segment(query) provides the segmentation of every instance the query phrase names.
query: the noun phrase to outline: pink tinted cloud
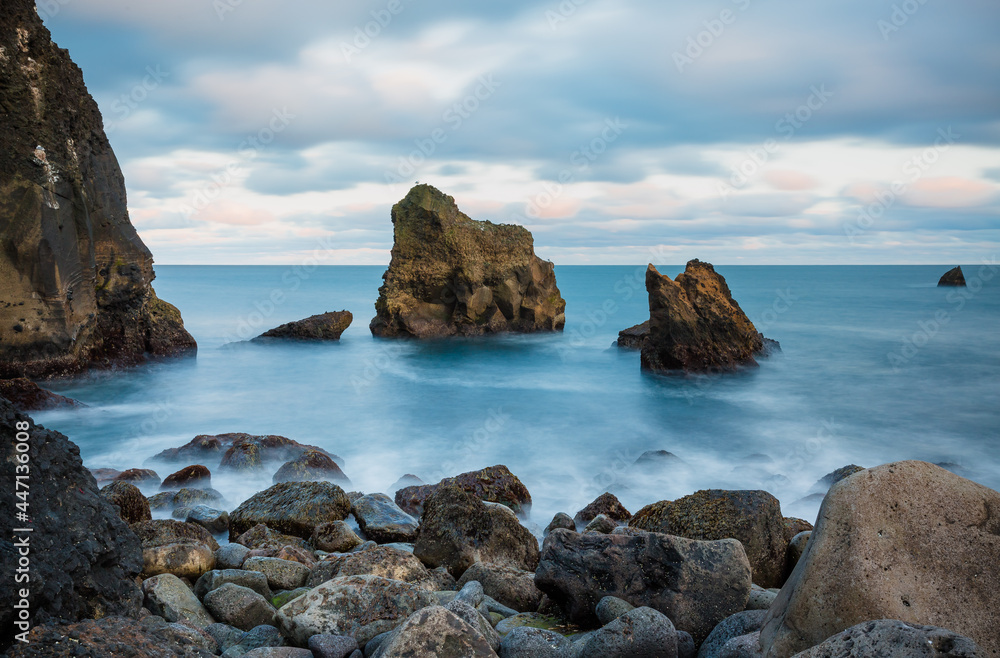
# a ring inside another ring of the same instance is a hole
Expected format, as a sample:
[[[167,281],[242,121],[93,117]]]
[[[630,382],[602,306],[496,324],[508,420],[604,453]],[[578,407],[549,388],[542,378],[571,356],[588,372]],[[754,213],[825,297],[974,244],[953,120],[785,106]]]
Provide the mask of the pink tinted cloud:
[[[799,191],[813,189],[818,185],[818,181],[807,174],[798,171],[786,169],[774,169],[766,171],[763,175],[765,181],[775,189],[785,191]]]
[[[218,201],[209,205],[192,216],[195,220],[203,222],[236,226],[257,226],[275,221],[275,217],[271,213],[239,203],[227,201]]]
[[[911,184],[903,198],[904,202],[908,205],[915,206],[949,208],[954,207],[971,207],[981,205],[987,202],[997,194],[997,186],[979,180],[975,180],[958,177],[938,177],[920,179]]]

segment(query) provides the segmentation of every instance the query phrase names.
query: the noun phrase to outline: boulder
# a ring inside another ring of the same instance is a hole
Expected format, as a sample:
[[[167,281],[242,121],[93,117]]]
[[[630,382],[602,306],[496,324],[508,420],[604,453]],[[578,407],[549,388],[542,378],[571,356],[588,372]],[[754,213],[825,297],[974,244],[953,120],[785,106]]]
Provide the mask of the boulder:
[[[316,481],[325,480],[334,482],[345,487],[352,486],[351,480],[347,477],[333,459],[326,454],[317,450],[307,450],[297,457],[283,464],[273,476],[273,482],[277,483],[291,481]]]
[[[4,108],[4,133],[0,140],[0,219],[6,246],[0,254],[0,332],[0,378],[64,375],[95,367],[103,368],[140,363],[150,356],[167,356],[192,352],[197,344],[183,326],[179,310],[157,298],[151,284],[154,278],[153,257],[130,222],[122,173],[104,130],[101,112],[85,86],[82,70],[73,63],[68,52],[54,44],[33,1],[26,0],[5,0],[0,21],[0,46],[3,50],[0,91],[0,107]]]
[[[316,526],[326,522],[346,519],[352,504],[341,487],[328,482],[285,482],[277,484],[241,503],[230,515],[230,540],[234,539],[256,525],[262,524],[280,532],[304,538],[310,537]]]
[[[469,603],[461,600],[456,599],[442,606],[464,621],[478,632],[486,641],[494,651],[498,651],[501,643],[501,638],[492,625],[488,614],[484,615],[481,611]]]
[[[205,606],[217,620],[243,630],[248,631],[262,624],[275,626],[275,611],[267,599],[260,594],[248,588],[231,583],[227,583],[208,592],[204,597],[203,601]]]
[[[585,525],[599,515],[603,514],[615,522],[620,522],[624,523],[628,522],[632,515],[621,503],[615,495],[609,492],[605,492],[592,502],[579,511],[574,517],[574,521],[578,524]]]
[[[303,444],[288,438],[276,435],[253,435],[239,432],[214,435],[199,435],[183,446],[162,451],[147,461],[155,463],[200,462],[219,465],[226,452],[235,444],[248,444],[255,446],[263,463],[282,463],[293,459],[309,450],[315,450],[327,455],[340,464],[340,459],[319,447]]]
[[[865,468],[854,464],[850,464],[839,468],[831,472],[824,476],[813,485],[810,490],[811,493],[820,493],[824,494],[836,483],[857,472],[865,470]]]
[[[328,552],[347,552],[361,545],[363,541],[351,528],[346,522],[338,520],[321,524],[315,527],[309,541],[314,549]]]
[[[205,647],[205,639],[192,629],[179,623],[167,624],[162,621],[158,624],[117,616],[110,616],[96,620],[90,619],[67,625],[49,623],[34,627],[29,634],[27,643],[17,643],[6,655],[10,658],[68,658],[82,656],[97,658],[213,658],[215,652]]]
[[[269,586],[267,577],[263,572],[236,568],[210,570],[198,578],[194,586],[194,594],[198,597],[203,599],[207,593],[230,583],[253,590],[269,601],[273,595]]]
[[[265,649],[285,647],[286,643],[279,630],[273,626],[262,624],[242,633],[223,655],[226,658],[248,655],[258,649]]]
[[[882,658],[916,658],[920,657],[937,658],[974,658],[984,655],[972,640],[955,632],[932,626],[910,624],[896,620],[875,620],[861,623],[833,636],[816,646],[796,654],[796,658],[867,658],[871,656]]]
[[[677,636],[673,625],[669,618],[657,611],[647,607],[639,607],[622,615],[591,634],[586,641],[578,658],[677,658]]]
[[[84,406],[80,402],[51,392],[40,387],[29,379],[21,376],[9,379],[0,379],[0,396],[9,400],[18,411],[25,412]]]
[[[766,610],[770,608],[777,596],[778,589],[764,589],[754,584],[751,589],[751,592],[746,605],[746,610]]]
[[[966,282],[962,270],[960,266],[957,266],[942,275],[938,282],[938,287],[966,287]]]
[[[422,479],[415,475],[411,474],[405,474],[396,481],[385,490],[387,494],[393,494],[400,489],[412,486],[418,486],[426,484]]]
[[[229,516],[228,512],[210,507],[207,505],[200,504],[189,508],[184,517],[185,522],[200,525],[213,534],[220,534],[228,530],[229,522]]]
[[[115,481],[100,490],[101,495],[112,504],[118,507],[122,520],[129,524],[145,521],[152,519],[149,503],[136,486],[124,481]]]
[[[603,514],[599,514],[589,522],[583,530],[584,533],[594,532],[607,534],[613,532],[618,526],[618,524],[607,516]]]
[[[165,545],[182,541],[189,541],[206,545],[213,551],[219,549],[219,544],[208,530],[197,524],[165,519],[157,519],[134,524],[129,527],[139,538],[143,548]]]
[[[5,438],[2,442],[0,502],[7,514],[6,529],[0,537],[0,593],[0,651],[8,645],[16,632],[14,603],[20,600],[19,591],[25,585],[14,582],[19,557],[15,542],[29,541],[31,549],[29,601],[33,626],[57,620],[71,621],[102,615],[137,615],[143,596],[134,580],[142,568],[142,553],[139,540],[120,517],[118,509],[100,494],[93,476],[82,464],[78,447],[60,433],[39,427],[27,416],[16,412],[9,401],[0,397],[0,434]],[[17,496],[16,477],[30,475],[29,534],[10,531],[25,526],[14,517],[22,500]],[[0,25],[9,20],[11,7],[6,5]],[[27,442],[17,442],[18,432],[26,432]],[[14,446],[28,444],[27,452],[19,452]]]
[[[519,627],[514,629],[502,638],[498,654],[500,658],[563,658],[569,656],[572,645],[571,640],[556,632],[549,630],[530,627]]]
[[[763,354],[766,350],[763,338],[732,296],[724,278],[716,273],[712,265],[695,260],[687,262],[686,270],[673,280],[660,274],[651,263],[646,272],[646,286],[649,298],[650,318],[649,333],[641,348],[642,368],[654,371],[692,371],[729,370],[746,365],[756,365],[755,355]]]
[[[195,579],[215,567],[213,550],[204,544],[188,540],[183,540],[178,542],[143,548],[143,556],[144,564],[142,574],[145,578],[167,573],[184,578]]]
[[[424,338],[504,332],[561,331],[565,323],[565,303],[556,284],[553,264],[536,257],[530,232],[519,226],[472,220],[458,209],[453,198],[428,185],[416,185],[392,210],[394,237],[391,260],[376,302],[376,317],[369,323],[372,334],[379,337],[409,337]]]
[[[414,547],[414,555],[431,568],[443,566],[458,579],[474,562],[488,562],[519,569],[533,571],[537,565],[539,553],[537,540],[509,511],[490,506],[456,486],[448,486],[440,489],[427,499],[421,519],[419,537]]]
[[[144,607],[155,615],[162,617],[169,622],[186,621],[194,626],[202,629],[216,622],[188,586],[175,575],[166,573],[145,580],[142,584],[142,589],[144,593]]]
[[[674,501],[661,501],[643,508],[630,520],[630,526],[644,530],[686,537],[690,539],[713,540],[729,538],[737,539],[742,543],[753,572],[753,582],[763,587],[780,587],[784,581],[787,543],[779,501],[765,491],[702,490]]]
[[[649,337],[650,325],[649,319],[641,323],[620,331],[616,343],[619,347],[629,349],[641,349],[645,341]]]
[[[458,586],[463,586],[472,581],[479,582],[482,586],[484,593],[503,605],[519,612],[537,611],[541,602],[542,594],[535,585],[533,572],[506,566],[482,562],[477,562],[469,567],[458,581]]]
[[[719,658],[761,658],[762,655],[759,640],[760,630],[752,633],[743,635],[730,639],[722,648],[719,653]]]
[[[552,530],[559,528],[567,529],[572,531],[576,531],[576,525],[572,517],[563,512],[556,513],[552,520],[544,530],[543,533],[546,537]]]
[[[98,485],[101,486],[113,481],[122,472],[115,469],[109,468],[89,468],[88,470],[95,479]]]
[[[344,310],[336,312],[327,312],[296,321],[290,322],[269,330],[252,340],[252,342],[261,342],[271,339],[291,339],[321,341],[326,340],[339,340],[342,334],[351,324],[353,317],[349,311]]]
[[[650,607],[661,612],[673,621],[674,627],[689,632],[698,643],[707,636],[719,621],[744,608],[750,592],[750,567],[741,544],[735,540],[699,541],[663,534],[630,530],[613,534],[579,534],[560,529],[552,532],[545,540],[535,578],[536,586],[562,609],[568,620],[586,626],[596,625],[595,605],[605,596],[614,596],[638,607]]]
[[[749,610],[735,614],[718,623],[701,645],[698,652],[698,658],[719,658],[722,651],[728,642],[735,638],[759,631],[762,627],[767,613],[766,610]]]
[[[250,549],[238,543],[231,543],[220,547],[215,551],[216,567],[221,570],[230,569],[240,569],[243,563],[249,555]]]
[[[211,474],[208,468],[203,465],[198,464],[189,466],[167,476],[160,485],[161,490],[167,490],[189,488],[211,488]]]
[[[417,656],[435,656],[460,658],[496,658],[497,655],[485,638],[473,627],[449,610],[440,606],[429,606],[415,612],[379,646],[378,651],[374,654],[375,658],[407,658]]]
[[[362,645],[380,633],[391,630],[415,611],[430,605],[432,601],[430,594],[415,585],[371,575],[356,575],[336,578],[316,586],[308,593],[286,604],[278,611],[277,620],[281,631],[296,644],[306,645],[310,637],[317,634],[349,635]]]
[[[375,493],[364,496],[353,501],[352,512],[358,522],[360,528],[368,538],[379,543],[406,542],[412,542],[416,540],[419,525],[417,520],[398,507],[389,496],[381,493]]]
[[[988,655],[1000,654],[996,612],[1000,607],[1000,494],[927,462],[902,461],[858,472],[833,486],[826,495],[806,549],[771,609],[760,637],[767,656],[787,656],[819,644],[831,636],[864,621],[887,619],[946,628],[971,638]]]
[[[133,468],[119,473],[114,479],[117,481],[121,481],[142,484],[148,484],[151,486],[157,486],[162,482],[156,472],[150,469],[137,469]]]
[[[303,586],[310,573],[310,568],[298,562],[270,557],[250,557],[244,563],[242,568],[246,571],[257,571],[262,573],[266,576],[268,584],[273,590],[291,590]]]
[[[419,516],[427,499],[435,492],[444,486],[456,486],[481,500],[504,504],[519,514],[526,515],[531,507],[531,496],[525,485],[503,465],[498,465],[441,480],[437,485],[425,485],[408,487],[398,490],[395,495],[395,503],[406,512],[412,515]]]
[[[804,553],[812,533],[811,531],[805,531],[799,533],[793,537],[789,543],[787,553],[787,567],[790,574],[794,567]]]
[[[360,552],[328,557],[316,565],[312,570],[306,581],[307,586],[313,587],[334,578],[355,575],[373,575],[417,585],[432,592],[437,586],[432,574],[419,559],[409,552],[392,546],[384,545]]]
[[[244,546],[254,551],[269,550],[279,550],[287,546],[309,550],[309,544],[300,537],[285,535],[270,528],[262,523],[259,523],[230,541]]]
[[[292,647],[266,647],[252,650],[243,655],[242,658],[314,658],[312,652],[307,649]]]
[[[357,641],[352,637],[339,635],[317,634],[309,638],[308,647],[316,658],[348,658],[351,654],[359,649]]]
[[[802,519],[791,517],[784,517],[784,534],[786,541],[791,542],[793,538],[801,532],[810,531],[813,529],[813,525],[810,523]]]
[[[607,624],[635,608],[636,607],[623,600],[612,596],[605,596],[599,601],[595,607],[595,614],[600,624],[603,626]]]

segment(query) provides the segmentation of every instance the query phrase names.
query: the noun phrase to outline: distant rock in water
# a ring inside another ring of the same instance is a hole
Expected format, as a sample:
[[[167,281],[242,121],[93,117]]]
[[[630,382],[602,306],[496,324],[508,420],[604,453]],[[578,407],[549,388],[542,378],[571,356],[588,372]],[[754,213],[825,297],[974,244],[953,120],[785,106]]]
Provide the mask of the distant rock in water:
[[[51,392],[41,388],[29,379],[21,377],[10,379],[0,379],[0,396],[10,400],[19,411],[28,411],[45,410],[57,408],[70,408],[85,405],[75,400]]]
[[[374,336],[426,338],[506,332],[561,331],[565,323],[565,303],[556,284],[553,264],[535,256],[531,233],[521,226],[474,221],[459,210],[453,198],[428,185],[417,185],[391,210],[395,236],[391,262],[385,275],[370,328]]]
[[[766,341],[733,298],[724,278],[716,273],[712,265],[695,259],[687,263],[686,269],[673,280],[659,273],[653,265],[648,266],[646,280],[650,310],[649,334],[641,348],[642,368],[656,371],[690,371],[730,370],[743,365],[757,365],[754,356],[764,354],[778,347],[775,341]]]
[[[0,224],[4,246],[0,258],[0,377],[43,376],[142,362],[148,355],[169,356],[196,349],[196,342],[185,329],[178,309],[157,298],[151,286],[154,277],[152,256],[129,221],[123,175],[106,136],[99,108],[86,89],[80,69],[53,42],[37,13],[34,0],[5,0],[0,17],[0,105],[3,109],[3,129],[0,133]]]
[[[305,319],[284,324],[268,331],[253,339],[253,343],[265,339],[332,340],[339,340],[342,334],[351,324],[353,317],[349,311],[328,312],[312,316]]]
[[[945,286],[966,287],[966,282],[962,270],[960,266],[957,266],[947,272],[939,279],[938,286],[940,287]]]
[[[619,347],[631,349],[641,349],[645,341],[649,334],[650,321],[648,320],[629,328],[620,331],[617,343]]]

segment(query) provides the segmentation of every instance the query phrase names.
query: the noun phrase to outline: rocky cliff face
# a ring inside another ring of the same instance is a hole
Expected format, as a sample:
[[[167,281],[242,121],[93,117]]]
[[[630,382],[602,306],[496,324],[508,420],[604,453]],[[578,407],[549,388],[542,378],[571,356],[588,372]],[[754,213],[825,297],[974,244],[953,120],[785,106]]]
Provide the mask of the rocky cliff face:
[[[642,343],[641,360],[643,368],[658,371],[684,370],[689,371],[727,370],[743,365],[756,365],[755,355],[765,353],[770,346],[778,346],[775,342],[763,338],[732,296],[724,278],[716,273],[712,265],[695,259],[687,263],[686,270],[673,280],[659,273],[653,265],[648,266],[646,277],[650,311],[649,334]]]
[[[557,287],[552,263],[535,257],[531,233],[522,227],[473,220],[459,210],[453,198],[428,185],[416,185],[392,210],[394,237],[392,256],[376,306],[377,315],[370,324],[373,335],[386,337],[407,336],[420,338],[507,332],[526,332],[563,330],[565,303]]]
[[[147,354],[170,355],[195,348],[195,340],[185,331],[178,309],[157,298],[150,284],[154,277],[151,254],[129,222],[123,176],[104,131],[98,107],[87,91],[80,69],[53,43],[31,0],[5,0],[0,17],[0,112],[4,128],[0,133],[0,376],[44,376],[78,371],[87,367],[137,363]]]

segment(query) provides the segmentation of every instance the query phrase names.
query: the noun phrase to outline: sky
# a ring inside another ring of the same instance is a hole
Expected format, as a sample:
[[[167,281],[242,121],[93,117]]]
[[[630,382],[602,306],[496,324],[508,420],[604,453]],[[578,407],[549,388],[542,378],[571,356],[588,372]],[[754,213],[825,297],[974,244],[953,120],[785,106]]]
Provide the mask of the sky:
[[[297,0],[170,0],[37,0],[38,12],[60,46],[68,49],[104,115],[106,128],[125,175],[132,221],[160,264],[387,264],[392,243],[391,208],[416,181],[436,185],[474,219],[523,224],[534,234],[536,253],[558,264],[680,263],[695,257],[719,264],[977,263],[1000,252],[1000,4],[993,0],[839,0],[832,2],[617,0]]]

